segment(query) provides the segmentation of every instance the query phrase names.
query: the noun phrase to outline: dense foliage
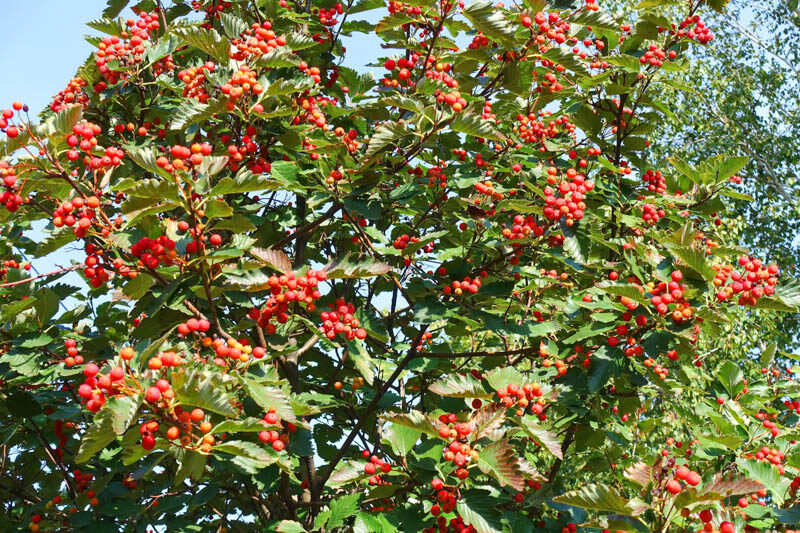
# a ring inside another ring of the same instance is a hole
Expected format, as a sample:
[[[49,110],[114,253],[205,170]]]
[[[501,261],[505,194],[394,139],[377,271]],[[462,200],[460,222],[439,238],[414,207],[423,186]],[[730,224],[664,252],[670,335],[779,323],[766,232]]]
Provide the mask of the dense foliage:
[[[658,145],[664,134],[675,135],[674,110],[697,52],[716,45],[707,15],[725,24],[724,0],[641,1],[627,19],[612,18],[593,0],[527,0],[521,5],[426,0],[329,2],[195,0],[189,3],[111,0],[90,41],[98,49],[35,122],[19,101],[2,113],[0,239],[3,250],[0,370],[0,525],[4,530],[374,532],[760,531],[800,522],[799,399],[792,367],[774,360],[791,347],[772,342],[755,351],[753,335],[798,312],[800,284],[767,257],[750,255],[724,220],[755,191],[739,175],[750,163],[737,145],[719,147],[706,159],[671,157],[671,165],[652,163],[651,142],[662,160],[674,143]],[[343,40],[356,33],[371,35],[370,66],[348,60]],[[84,261],[37,274],[37,262],[74,249]]]

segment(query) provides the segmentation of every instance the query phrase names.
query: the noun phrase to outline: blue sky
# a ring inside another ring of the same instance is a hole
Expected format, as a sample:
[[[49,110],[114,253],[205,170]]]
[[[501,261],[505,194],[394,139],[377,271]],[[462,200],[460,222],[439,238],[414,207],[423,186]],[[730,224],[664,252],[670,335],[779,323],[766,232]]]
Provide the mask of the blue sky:
[[[4,1],[4,43],[0,50],[0,77],[4,81],[0,86],[0,108],[9,108],[12,101],[19,100],[29,105],[31,111],[37,113],[48,104],[53,95],[63,88],[93,49],[82,37],[92,31],[84,23],[100,16],[106,5],[105,0],[80,0],[76,2],[67,2],[61,0]]]

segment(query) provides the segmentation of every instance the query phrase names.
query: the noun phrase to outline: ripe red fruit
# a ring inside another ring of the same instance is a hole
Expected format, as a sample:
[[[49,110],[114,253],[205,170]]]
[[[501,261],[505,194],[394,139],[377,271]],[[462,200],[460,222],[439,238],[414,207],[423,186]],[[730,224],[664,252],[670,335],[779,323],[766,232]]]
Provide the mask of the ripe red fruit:
[[[687,483],[692,486],[697,486],[702,480],[701,476],[696,472],[695,471],[691,471],[687,477],[686,480]]]
[[[87,377],[93,377],[97,375],[99,371],[99,367],[94,363],[87,363],[83,370],[83,374]]]
[[[728,521],[723,521],[720,525],[719,529],[720,533],[735,533],[735,528],[734,524]]]
[[[666,487],[669,492],[674,495],[675,494],[677,494],[683,489],[678,481],[673,479],[674,480],[672,480],[668,482]]]
[[[371,475],[375,474],[376,470],[376,465],[370,462],[365,464],[364,469],[365,473],[369,475]]]
[[[151,386],[146,389],[145,394],[145,398],[147,402],[153,403],[158,402],[161,398],[161,391],[157,387]]]
[[[218,246],[223,243],[222,242],[222,237],[218,234],[213,234],[209,237],[209,241],[212,245],[216,246]]]

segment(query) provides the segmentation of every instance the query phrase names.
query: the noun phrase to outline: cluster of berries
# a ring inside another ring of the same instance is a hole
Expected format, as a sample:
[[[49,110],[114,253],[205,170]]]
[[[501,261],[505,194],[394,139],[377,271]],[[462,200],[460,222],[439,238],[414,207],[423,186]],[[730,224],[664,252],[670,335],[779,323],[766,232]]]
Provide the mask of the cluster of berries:
[[[322,297],[322,293],[317,288],[318,284],[327,279],[327,273],[323,270],[318,271],[310,270],[298,277],[293,273],[279,276],[273,275],[268,278],[268,284],[272,295],[266,301],[263,309],[252,308],[249,313],[249,317],[254,320],[269,334],[273,334],[276,330],[275,322],[282,324],[287,322],[289,317],[289,305],[294,302],[306,304],[306,311],[314,312],[315,306],[314,301]]]
[[[713,284],[720,289],[717,293],[717,300],[726,301],[734,295],[738,295],[738,304],[744,306],[752,306],[756,304],[758,299],[764,296],[770,296],[774,294],[774,289],[778,282],[779,267],[774,263],[765,268],[760,259],[743,256],[738,259],[739,266],[744,268],[744,272],[733,271],[733,265],[713,266],[717,271]]]

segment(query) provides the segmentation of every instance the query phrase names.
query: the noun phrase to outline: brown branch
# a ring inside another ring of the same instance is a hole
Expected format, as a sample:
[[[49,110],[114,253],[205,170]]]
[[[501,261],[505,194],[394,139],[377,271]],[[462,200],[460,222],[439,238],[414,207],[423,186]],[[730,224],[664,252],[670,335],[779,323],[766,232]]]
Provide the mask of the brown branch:
[[[337,465],[345,455],[355,437],[365,424],[367,419],[377,408],[378,404],[391,387],[394,382],[405,369],[408,364],[417,356],[418,351],[418,347],[424,334],[430,326],[426,324],[422,326],[421,330],[408,352],[392,374],[367,406],[355,426],[350,432],[345,440],[341,445],[337,454],[326,467],[325,471],[319,476],[318,483],[315,488],[315,494],[319,494]]]
[[[58,270],[23,279],[8,283],[0,284],[0,288],[5,288],[12,287],[20,285],[27,283],[46,277],[67,272],[78,270],[83,265],[74,265],[74,266],[65,268],[61,268]]]
[[[301,228],[270,246],[270,248],[275,249],[279,248],[287,244],[293,240],[311,231],[330,218],[343,206],[336,201],[330,209],[318,219],[308,225]]]
[[[69,480],[69,477],[66,469],[64,466],[62,461],[56,459],[40,427],[36,423],[34,419],[30,417],[30,421],[34,428],[37,435],[43,446],[45,452],[51,461],[60,471],[66,485],[68,493],[73,502],[77,507],[77,498],[75,490]]]
[[[565,455],[567,450],[573,441],[577,429],[577,425],[573,424],[568,429],[564,440],[561,447],[562,456]],[[555,480],[560,470],[563,463],[563,458],[557,458],[552,467],[550,473],[547,483],[553,483]]]

